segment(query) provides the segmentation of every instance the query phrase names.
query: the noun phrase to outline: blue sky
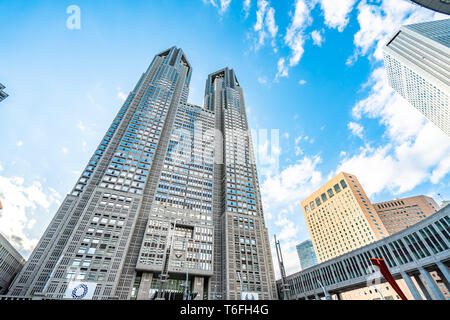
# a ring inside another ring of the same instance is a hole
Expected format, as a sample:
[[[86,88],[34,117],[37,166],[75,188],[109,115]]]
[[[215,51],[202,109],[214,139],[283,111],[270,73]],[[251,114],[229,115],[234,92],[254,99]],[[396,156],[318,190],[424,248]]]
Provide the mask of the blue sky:
[[[381,47],[402,24],[446,18],[403,0],[368,1],[350,0],[271,1],[267,0],[113,1],[12,1],[0,0],[0,27],[2,34],[0,57],[0,81],[10,96],[0,104],[0,199],[4,206],[0,219],[0,229],[27,257],[52,218],[65,194],[69,192],[126,96],[157,53],[174,45],[183,48],[193,68],[189,102],[202,105],[206,75],[225,66],[233,67],[244,91],[250,127],[256,130],[279,130],[279,144],[254,145],[258,157],[266,152],[275,152],[278,167],[258,163],[264,208],[271,241],[275,232],[280,238],[289,273],[300,269],[294,246],[309,237],[299,202],[341,169],[357,175],[373,202],[421,194],[433,196],[439,203],[438,193],[450,199],[450,139],[388,87],[383,70]],[[81,29],[68,30],[66,8],[76,4],[81,10]]]

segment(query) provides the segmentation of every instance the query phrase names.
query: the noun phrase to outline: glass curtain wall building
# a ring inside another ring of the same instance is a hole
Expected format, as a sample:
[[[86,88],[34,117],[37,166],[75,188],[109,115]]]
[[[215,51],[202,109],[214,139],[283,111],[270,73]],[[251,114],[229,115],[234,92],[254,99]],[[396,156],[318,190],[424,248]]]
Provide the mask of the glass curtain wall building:
[[[296,246],[297,253],[299,258],[301,269],[302,270],[304,270],[308,268],[317,264],[318,263],[317,259],[312,242],[311,240],[307,240],[303,242]]]
[[[383,49],[385,68],[390,86],[428,119],[443,131],[450,137],[450,107],[449,103],[450,87],[450,19],[441,20],[402,26],[392,39],[387,43]]]
[[[8,295],[20,296],[44,295],[51,298],[132,299],[154,299],[158,290],[167,299],[179,298],[184,291],[195,293],[196,299],[239,299],[240,289],[258,293],[261,299],[276,299],[275,282],[268,238],[263,215],[251,141],[246,131],[247,123],[242,91],[232,70],[226,68],[208,77],[204,108],[187,103],[192,68],[182,50],[173,47],[156,55],[122,106],[72,191],[68,194],[24,267],[9,290]],[[188,288],[183,286],[187,279]]]

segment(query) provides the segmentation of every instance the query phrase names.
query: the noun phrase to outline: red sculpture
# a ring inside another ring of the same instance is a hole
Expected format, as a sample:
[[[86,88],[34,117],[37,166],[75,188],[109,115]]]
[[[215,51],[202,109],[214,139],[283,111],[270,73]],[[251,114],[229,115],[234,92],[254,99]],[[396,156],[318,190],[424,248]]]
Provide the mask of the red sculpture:
[[[377,266],[384,277],[401,298],[403,300],[408,300],[396,282],[389,270],[384,260],[382,259],[370,258],[371,261],[373,265]]]

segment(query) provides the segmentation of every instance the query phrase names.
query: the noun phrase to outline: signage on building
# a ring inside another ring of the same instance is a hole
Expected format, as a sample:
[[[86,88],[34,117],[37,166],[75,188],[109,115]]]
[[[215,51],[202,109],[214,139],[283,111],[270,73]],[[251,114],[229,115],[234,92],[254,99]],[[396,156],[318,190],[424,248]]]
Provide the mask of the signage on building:
[[[95,290],[97,286],[97,283],[89,282],[85,282],[71,281],[68,286],[66,290],[63,298],[67,299],[84,300],[91,300],[93,296]]]
[[[259,300],[259,294],[255,292],[241,292],[241,300]]]

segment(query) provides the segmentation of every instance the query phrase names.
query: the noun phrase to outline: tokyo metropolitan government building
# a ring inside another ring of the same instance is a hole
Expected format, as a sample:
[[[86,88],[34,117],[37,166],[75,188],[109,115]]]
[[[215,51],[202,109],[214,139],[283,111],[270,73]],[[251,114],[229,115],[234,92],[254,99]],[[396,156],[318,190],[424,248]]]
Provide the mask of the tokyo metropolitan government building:
[[[203,107],[187,103],[192,68],[181,48],[172,47],[156,56],[122,106],[70,194],[68,194],[25,265],[7,293],[11,296],[43,296],[53,299],[73,298],[106,299],[153,299],[162,292],[160,298],[171,299],[185,290],[196,294],[194,299],[241,299],[249,296],[255,299],[277,299],[277,294],[267,229],[264,220],[251,136],[249,132],[242,89],[232,69],[225,68],[209,75],[207,79]]]

